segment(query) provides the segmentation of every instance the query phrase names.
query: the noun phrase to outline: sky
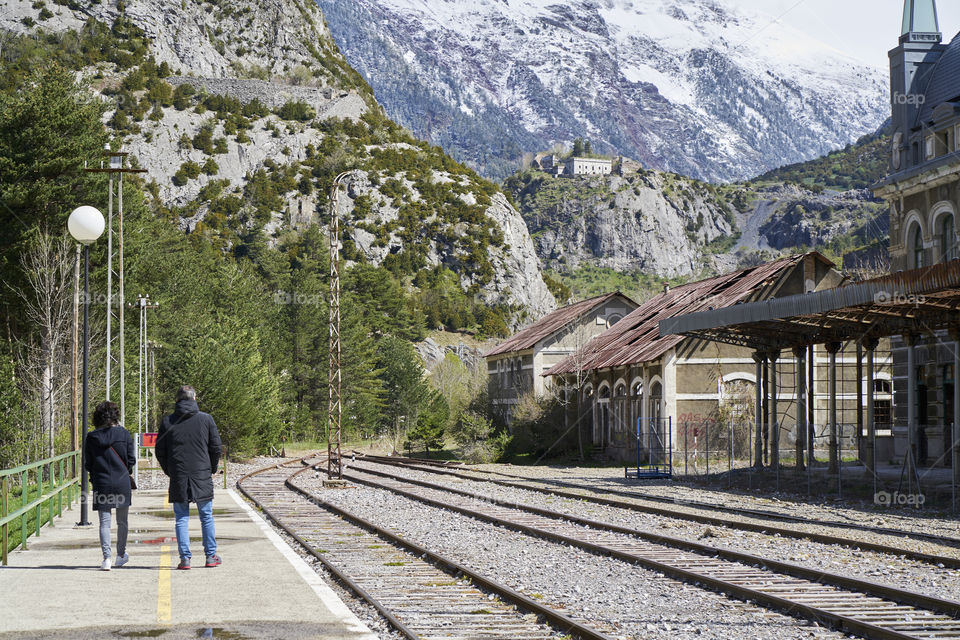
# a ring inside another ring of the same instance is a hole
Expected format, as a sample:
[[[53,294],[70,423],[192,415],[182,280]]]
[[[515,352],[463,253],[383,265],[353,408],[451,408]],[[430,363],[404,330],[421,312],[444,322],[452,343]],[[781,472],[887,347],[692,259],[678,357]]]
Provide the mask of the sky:
[[[796,28],[858,60],[872,66],[887,69],[888,65],[887,52],[897,45],[903,16],[904,0],[723,0],[724,3],[768,14],[771,20],[778,19]],[[949,42],[960,30],[960,3],[956,0],[938,0],[937,5],[941,30],[944,35],[944,41]]]

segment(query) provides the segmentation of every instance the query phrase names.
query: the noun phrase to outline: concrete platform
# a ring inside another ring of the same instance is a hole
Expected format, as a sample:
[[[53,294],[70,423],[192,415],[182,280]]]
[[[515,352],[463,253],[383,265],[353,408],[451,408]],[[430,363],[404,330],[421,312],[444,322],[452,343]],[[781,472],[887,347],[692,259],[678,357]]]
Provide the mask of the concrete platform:
[[[99,570],[101,558],[97,527],[75,528],[80,512],[78,506],[28,541],[29,550],[11,552],[8,567],[0,567],[0,638],[32,638],[177,637],[262,638],[299,638],[372,640],[376,638],[309,566],[233,491],[218,490],[213,504],[219,552],[224,561],[220,567],[204,569],[199,523],[193,508],[190,522],[194,568],[189,571],[176,571],[178,558],[172,509],[166,501],[164,491],[138,491],[134,493],[128,547],[129,565],[106,572]],[[91,521],[96,523],[96,513],[91,511]]]

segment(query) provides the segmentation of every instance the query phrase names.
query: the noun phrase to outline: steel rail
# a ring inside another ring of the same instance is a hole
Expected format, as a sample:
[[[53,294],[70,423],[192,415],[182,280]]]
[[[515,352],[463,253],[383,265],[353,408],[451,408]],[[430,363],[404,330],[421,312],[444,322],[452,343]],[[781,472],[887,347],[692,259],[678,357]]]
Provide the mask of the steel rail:
[[[243,495],[252,502],[278,527],[297,542],[303,549],[319,562],[346,587],[377,610],[396,630],[410,640],[421,640],[420,636],[415,633],[394,616],[392,612],[379,601],[315,549],[249,492],[243,487],[243,482],[267,471],[285,466],[290,463],[278,463],[252,472],[237,480],[236,486]],[[305,463],[310,456],[299,459],[301,463]]]
[[[576,621],[460,564],[404,539],[391,532],[330,503],[308,490],[296,485],[293,481],[296,477],[317,467],[313,464],[295,472],[285,479],[283,486],[319,507],[328,511],[353,524],[389,541],[393,545],[401,548],[442,571],[455,577],[460,575],[465,576],[475,584],[524,610],[541,616],[557,629],[585,640],[613,640],[611,637]],[[269,518],[329,569],[333,575],[357,595],[368,602],[396,628],[412,640],[420,640],[420,636],[397,618],[389,608],[378,600],[320,553],[282,521],[281,517],[273,513],[242,487],[241,482],[259,474],[291,463],[280,463],[254,472],[238,480],[237,486],[247,498],[254,502]],[[297,462],[304,464],[309,456]]]
[[[531,491],[542,494],[586,501],[603,505],[717,526],[721,526],[771,535],[775,534],[796,539],[806,539],[827,544],[834,544],[901,556],[924,563],[960,569],[960,558],[916,551],[891,545],[828,534],[740,521],[722,517],[699,514],[596,496],[585,495],[568,491],[534,486],[517,482],[478,477],[447,469],[442,470],[432,467],[422,467],[417,464],[379,456],[364,456],[360,458],[387,465],[412,468],[428,473],[451,476],[476,482],[487,482],[501,486]],[[960,544],[960,540],[898,530],[884,530],[865,526],[862,530],[894,536],[907,536],[926,539],[932,542],[944,542]],[[792,521],[808,525],[857,529],[856,525],[788,517]],[[550,482],[495,472],[469,470],[473,473],[488,473],[523,479],[525,482],[550,484]],[[653,500],[645,495],[621,491],[611,490],[605,492],[641,500]],[[701,504],[665,498],[660,501],[701,509]],[[751,511],[729,507],[721,509],[729,512],[752,516]],[[592,489],[571,483],[553,481],[554,483],[586,490]],[[702,507],[716,509],[719,507]]]
[[[754,601],[789,614],[810,619],[842,631],[877,640],[899,640],[922,638],[922,635],[910,635],[846,615],[803,603],[788,596],[783,597],[644,556],[543,528],[495,516],[472,508],[433,498],[412,491],[348,473],[349,480],[390,491],[425,504],[455,512],[530,535],[581,548],[588,551],[641,565],[679,580],[697,585],[706,585],[716,590],[741,599]],[[758,566],[770,571],[807,581],[844,589],[838,594],[869,595],[891,601],[896,605],[905,604],[949,616],[951,620],[943,621],[956,627],[955,637],[960,637],[960,603],[930,597],[852,578],[830,574],[798,566],[657,535],[638,532],[604,523],[594,523],[603,529],[616,533],[625,533],[653,543],[691,551],[749,567]],[[568,515],[537,508],[511,504],[509,508],[568,522],[577,520]],[[429,488],[456,495],[470,493],[418,481],[412,481],[379,472],[371,475],[391,477],[394,482],[425,485]],[[910,626],[911,618],[905,615],[898,626]],[[467,496],[490,503],[490,497]],[[589,521],[580,521],[586,526]]]

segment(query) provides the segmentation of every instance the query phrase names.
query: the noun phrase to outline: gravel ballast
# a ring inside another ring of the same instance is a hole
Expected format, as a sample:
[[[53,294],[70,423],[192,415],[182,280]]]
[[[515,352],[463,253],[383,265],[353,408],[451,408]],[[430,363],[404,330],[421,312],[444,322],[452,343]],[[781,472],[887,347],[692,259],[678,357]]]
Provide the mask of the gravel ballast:
[[[565,498],[548,496],[535,492],[488,483],[471,481],[419,471],[358,462],[351,466],[359,470],[366,468],[480,494],[502,506],[520,504],[549,509],[574,516],[595,520],[649,533],[663,535],[803,566],[831,573],[855,577],[941,598],[960,600],[960,582],[957,578],[956,571],[892,555],[858,550],[853,548],[705,524]],[[430,490],[432,497],[443,499],[444,493]]]
[[[712,638],[727,640],[733,637],[760,640],[794,638],[842,638],[841,634],[746,603],[731,600],[719,594],[677,582],[632,564],[528,536],[398,496],[383,490],[360,487],[338,490],[323,489],[319,479],[303,478],[301,485],[320,494],[326,500],[503,583],[547,605],[571,615],[614,626],[622,638]]]

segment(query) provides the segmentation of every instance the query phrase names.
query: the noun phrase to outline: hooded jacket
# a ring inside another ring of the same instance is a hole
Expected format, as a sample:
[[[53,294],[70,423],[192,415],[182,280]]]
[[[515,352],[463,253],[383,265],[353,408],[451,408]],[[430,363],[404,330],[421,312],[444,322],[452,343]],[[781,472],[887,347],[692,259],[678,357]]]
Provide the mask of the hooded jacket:
[[[168,498],[171,503],[195,502],[200,503],[212,500],[214,493],[212,476],[217,470],[222,447],[216,424],[210,415],[200,411],[195,400],[179,400],[176,404],[174,413],[165,417],[159,429],[155,452],[157,459],[166,475],[170,478]]]
[[[127,430],[119,425],[95,429],[86,435],[84,464],[90,476],[90,480],[93,487],[93,509],[98,511],[129,507],[131,503],[131,494],[130,475],[136,465],[137,459],[136,449],[132,438]]]

